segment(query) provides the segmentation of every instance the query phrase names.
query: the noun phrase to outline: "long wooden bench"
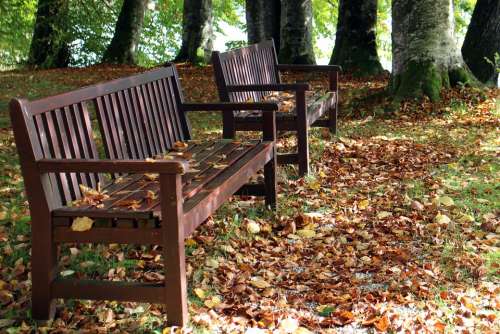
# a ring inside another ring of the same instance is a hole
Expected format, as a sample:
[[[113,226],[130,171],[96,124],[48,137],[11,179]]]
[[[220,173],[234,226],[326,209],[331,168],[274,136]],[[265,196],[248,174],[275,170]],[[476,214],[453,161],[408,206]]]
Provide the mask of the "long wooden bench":
[[[212,61],[220,99],[226,102],[263,101],[271,92],[282,91],[288,91],[295,94],[295,108],[289,111],[280,110],[277,114],[277,130],[297,131],[297,154],[278,155],[278,164],[293,163],[299,165],[299,173],[303,175],[309,173],[309,160],[308,131],[309,127],[327,127],[335,134],[337,127],[338,93],[338,73],[341,67],[333,65],[300,65],[278,64],[276,53],[273,40],[222,53],[215,51],[212,56]],[[248,130],[253,131],[261,130],[264,122],[261,112],[235,111],[227,111],[223,113],[224,125],[224,138],[233,138],[236,131]],[[280,71],[288,71],[329,72],[329,88],[327,92],[308,92],[311,87],[306,83],[281,83]],[[328,115],[325,120],[322,115]]]
[[[191,233],[231,196],[238,193],[264,195],[266,204],[274,209],[276,202],[276,184],[275,111],[278,105],[270,103],[234,103],[190,104],[184,102],[175,66],[168,66],[141,74],[34,101],[14,98],[10,104],[10,112],[32,219],[32,314],[35,319],[48,319],[54,316],[54,300],[58,298],[71,299],[92,299],[162,303],[166,305],[168,324],[184,326],[188,318],[185,265],[184,240]],[[94,243],[157,244],[163,247],[165,274],[164,283],[94,281],[62,278],[58,270],[57,248],[60,243]],[[264,109],[265,126],[262,140],[244,144],[233,140],[193,141],[186,112]],[[94,225],[89,230],[75,231],[75,223],[78,217],[93,219]],[[100,133],[107,159],[100,159],[94,133]],[[245,186],[260,170],[264,171],[264,183]],[[92,112],[96,115],[99,130],[93,130]]]

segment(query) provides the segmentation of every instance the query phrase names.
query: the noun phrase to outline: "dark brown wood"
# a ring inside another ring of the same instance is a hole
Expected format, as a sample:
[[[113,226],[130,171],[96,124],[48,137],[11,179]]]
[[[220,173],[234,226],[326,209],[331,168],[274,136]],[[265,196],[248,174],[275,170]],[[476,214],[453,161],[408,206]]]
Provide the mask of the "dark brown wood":
[[[184,244],[185,238],[220,206],[239,191],[260,170],[264,169],[265,183],[246,187],[258,195],[265,196],[266,204],[273,208],[276,204],[276,181],[275,112],[279,107],[273,103],[227,103],[193,104],[184,103],[176,69],[172,66],[32,102],[15,98],[10,105],[11,117],[32,217],[32,310],[34,319],[48,319],[54,316],[54,298],[96,299],[161,303],[166,305],[168,325],[185,326],[188,321]],[[138,282],[105,282],[59,279],[57,267],[57,246],[63,243],[98,243],[157,244],[163,247],[165,266],[165,281],[161,284],[149,284]],[[232,112],[236,110],[262,110],[266,123],[262,140],[244,143],[233,140],[186,142],[191,136],[189,123],[185,113],[215,110]],[[94,105],[106,159],[99,159],[90,114],[86,104]],[[79,217],[87,217],[95,220],[92,229],[77,233],[71,229],[72,222]],[[84,185],[95,190],[97,186],[107,196],[98,203],[89,202],[80,186]],[[116,176],[104,184],[104,172]],[[258,74],[248,71],[245,76],[249,80]],[[257,62],[248,55],[243,60]],[[179,148],[181,142],[188,145],[184,148]]]
[[[75,299],[109,300],[124,301],[146,302],[153,303],[164,303],[165,299],[164,289],[163,285],[154,283],[122,282],[117,282],[73,279],[57,279],[52,284],[50,289],[54,298]]]
[[[281,84],[280,71],[305,71],[326,72],[329,76],[329,90],[321,106],[317,105],[316,100],[306,104],[296,101],[296,107],[293,113],[278,112],[276,117],[277,121],[276,127],[277,131],[297,131],[298,143],[298,149],[297,158],[278,158],[278,163],[299,163],[299,172],[302,176],[309,170],[308,159],[307,138],[304,138],[308,127],[313,126],[327,127],[335,134],[337,126],[338,72],[342,69],[338,66],[332,65],[300,65],[278,64],[273,40],[222,53],[214,51],[212,58],[216,82],[220,100],[224,102],[243,102],[248,101],[259,102],[272,91],[293,91],[299,97],[299,91],[310,90],[308,83]],[[233,112],[225,111],[223,119],[225,137],[234,138],[237,131],[254,131],[262,130],[263,117],[257,113],[249,113],[247,110],[243,112]],[[327,114],[327,120],[320,119]],[[304,110],[304,114],[300,114]]]

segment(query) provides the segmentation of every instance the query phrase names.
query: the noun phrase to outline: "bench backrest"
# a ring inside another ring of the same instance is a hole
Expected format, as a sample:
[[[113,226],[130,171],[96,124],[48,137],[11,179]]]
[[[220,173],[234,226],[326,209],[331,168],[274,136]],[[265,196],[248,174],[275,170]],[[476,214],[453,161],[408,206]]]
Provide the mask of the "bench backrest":
[[[277,67],[277,57],[273,40],[269,40],[256,44],[222,53],[215,51],[212,56],[215,78],[218,88],[220,99],[225,102],[231,102],[260,101],[264,95],[266,95],[270,92],[228,92],[227,85],[272,84],[280,83],[280,76]]]
[[[173,65],[133,76],[91,86],[62,94],[33,101],[13,99],[10,105],[12,123],[26,186],[29,197],[30,189],[39,188],[40,176],[36,168],[36,161],[43,158],[82,159],[98,159],[98,152],[93,130],[90,110],[95,110],[106,155],[110,159],[142,159],[160,154],[172,147],[175,142],[191,138],[187,119],[179,107],[183,100],[176,71]],[[45,194],[52,193],[55,198],[46,199],[52,207],[59,207],[80,198],[82,194],[79,185],[95,188],[102,177],[96,174],[57,173],[48,175],[47,179],[42,179]],[[53,191],[48,191],[47,186]]]

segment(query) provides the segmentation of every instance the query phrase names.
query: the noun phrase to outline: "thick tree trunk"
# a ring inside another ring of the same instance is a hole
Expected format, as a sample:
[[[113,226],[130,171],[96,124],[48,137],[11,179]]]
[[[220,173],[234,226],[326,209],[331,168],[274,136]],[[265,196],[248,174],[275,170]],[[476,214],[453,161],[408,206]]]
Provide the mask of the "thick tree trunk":
[[[258,43],[265,40],[264,27],[264,11],[263,4],[264,0],[246,0],[246,17],[247,29],[248,43],[253,44]]]
[[[462,49],[462,54],[465,61],[474,75],[482,82],[497,85],[498,73],[495,67],[484,58],[488,58],[493,63],[495,58],[496,53],[500,54],[500,0],[478,0],[472,16]]]
[[[264,0],[264,32],[266,40],[273,39],[278,51],[279,51],[281,38],[281,0]]]
[[[278,49],[280,44],[280,28],[281,8],[281,4],[280,0],[246,0],[246,18],[247,24],[248,44],[254,44],[273,38]]]
[[[409,98],[427,96],[433,101],[439,100],[441,88],[455,85],[459,82],[470,83],[472,77],[465,65],[457,47],[457,43],[454,34],[454,21],[453,0],[422,0],[418,1],[408,0],[392,0],[392,23],[393,69],[391,87],[396,98]]]
[[[124,0],[115,28],[114,35],[104,54],[102,61],[106,63],[131,64],[132,65],[136,63],[135,54],[140,37],[141,30],[142,28],[147,0]]]
[[[352,72],[358,76],[373,75],[381,73],[383,69],[378,56],[377,50],[375,29],[377,20],[377,0],[340,0],[336,39],[335,45],[331,59],[330,64],[341,65],[345,71]]]
[[[70,59],[68,26],[68,20],[69,0],[39,0],[37,10],[34,32],[29,52],[28,64],[36,66],[40,68],[53,68],[68,67]]]
[[[206,63],[210,58],[213,46],[212,39],[213,35],[212,24],[213,19],[212,14],[212,0],[184,0],[183,19],[183,32],[182,45],[180,51],[175,60],[176,61],[187,61],[193,63]]]
[[[312,37],[312,22],[313,18],[312,7],[312,0],[283,0],[281,11],[281,37],[279,57],[280,63],[303,64],[315,64],[315,58]]]

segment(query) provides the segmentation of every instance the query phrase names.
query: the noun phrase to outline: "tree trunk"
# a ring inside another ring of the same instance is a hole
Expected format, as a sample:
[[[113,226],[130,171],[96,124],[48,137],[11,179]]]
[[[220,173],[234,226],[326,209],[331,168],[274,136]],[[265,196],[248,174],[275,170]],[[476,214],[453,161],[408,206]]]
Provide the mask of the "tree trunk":
[[[212,0],[184,0],[183,19],[183,32],[182,45],[180,51],[175,60],[176,62],[186,61],[197,64],[198,63],[206,63],[210,58],[213,47],[212,39],[213,35],[212,24],[213,19],[212,14]]]
[[[280,63],[301,64],[315,64],[315,58],[312,39],[312,22],[313,18],[312,7],[312,0],[283,0],[281,11],[281,37],[279,57]]]
[[[114,36],[113,37],[103,56],[102,62],[107,63],[128,64],[133,65],[136,63],[135,54],[140,37],[141,30],[142,28],[147,0],[124,0],[115,28]]]
[[[465,61],[474,75],[482,82],[497,85],[498,73],[494,65],[488,62],[485,58],[494,63],[496,53],[500,54],[500,0],[478,0],[472,16],[471,21],[462,48],[462,54]]]
[[[331,57],[330,64],[341,65],[345,71],[352,72],[357,76],[375,75],[381,73],[383,69],[378,56],[376,41],[376,34],[375,30],[377,21],[377,0],[340,0],[335,46]]]
[[[28,64],[36,66],[40,68],[59,68],[68,66],[70,59],[68,25],[69,0],[39,0],[37,10],[34,32],[29,53]]]
[[[265,40],[264,27],[264,13],[263,0],[246,0],[246,17],[247,29],[248,43],[253,44],[258,43]]]
[[[264,32],[266,40],[273,39],[277,49],[279,52],[281,37],[281,0],[264,0]]]
[[[414,98],[427,96],[433,101],[439,101],[441,88],[455,85],[460,82],[469,84],[473,78],[467,69],[459,52],[454,34],[454,15],[453,0],[422,0],[418,1],[408,0],[392,0],[392,24],[393,68],[391,87],[396,98]]]
[[[246,0],[246,18],[247,24],[248,44],[254,44],[273,38],[276,45],[279,49],[280,37],[280,28],[281,8],[281,4],[280,0]]]

